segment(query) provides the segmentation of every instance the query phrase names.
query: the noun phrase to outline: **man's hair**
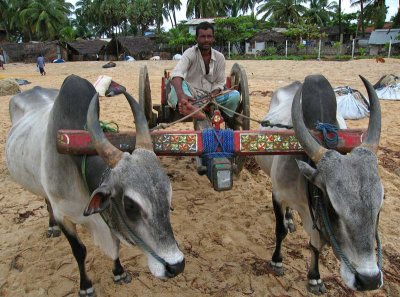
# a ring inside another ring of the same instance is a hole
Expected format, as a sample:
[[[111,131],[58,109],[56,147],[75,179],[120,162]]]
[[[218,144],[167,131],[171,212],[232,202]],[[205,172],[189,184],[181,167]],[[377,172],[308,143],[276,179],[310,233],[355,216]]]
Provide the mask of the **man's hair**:
[[[196,30],[196,37],[198,37],[199,31],[200,30],[206,30],[211,29],[213,33],[214,36],[214,27],[208,22],[201,22],[201,23],[197,25]]]

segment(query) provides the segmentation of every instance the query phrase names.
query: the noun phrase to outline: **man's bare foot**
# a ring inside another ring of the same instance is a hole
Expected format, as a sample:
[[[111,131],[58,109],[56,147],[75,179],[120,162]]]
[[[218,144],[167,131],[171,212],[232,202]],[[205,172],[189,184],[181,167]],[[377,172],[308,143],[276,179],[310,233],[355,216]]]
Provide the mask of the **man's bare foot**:
[[[178,107],[180,114],[182,114],[184,116],[188,115],[192,113],[197,110],[198,110],[198,112],[192,115],[192,118],[199,120],[203,120],[206,119],[206,115],[197,107],[193,106],[192,104],[185,100],[186,101],[179,102]]]

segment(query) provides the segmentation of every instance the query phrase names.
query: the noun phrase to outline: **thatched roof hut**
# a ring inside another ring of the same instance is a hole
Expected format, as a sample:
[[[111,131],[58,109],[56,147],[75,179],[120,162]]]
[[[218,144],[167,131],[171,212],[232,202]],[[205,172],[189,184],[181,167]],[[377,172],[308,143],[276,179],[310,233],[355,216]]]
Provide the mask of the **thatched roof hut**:
[[[287,38],[282,32],[284,32],[282,30],[274,29],[266,29],[261,31],[256,34],[251,38],[246,41],[250,43],[258,42],[275,43],[275,44],[284,43]]]
[[[46,61],[50,62],[57,58],[66,59],[66,51],[59,45],[58,41],[52,41],[50,42],[40,42],[18,43],[5,43],[1,45],[2,48],[6,56],[7,62],[16,62],[35,63],[37,58],[40,53],[45,57]]]
[[[127,36],[125,37],[114,37],[107,45],[102,52],[108,60],[117,60],[119,57],[129,55],[133,57],[137,60],[141,60],[148,59],[153,56],[153,52],[157,51],[157,47],[153,38],[149,37],[135,36]]]
[[[100,52],[107,44],[107,42],[99,39],[93,40],[86,40],[70,42],[66,42],[66,46],[68,53],[68,61],[92,61],[97,59]]]

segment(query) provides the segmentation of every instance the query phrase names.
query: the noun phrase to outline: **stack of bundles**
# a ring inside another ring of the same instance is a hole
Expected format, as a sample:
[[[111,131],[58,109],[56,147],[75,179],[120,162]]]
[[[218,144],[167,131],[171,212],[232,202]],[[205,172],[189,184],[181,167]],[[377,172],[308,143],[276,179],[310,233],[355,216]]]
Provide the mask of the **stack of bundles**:
[[[353,89],[348,86],[338,87],[334,89],[337,101],[337,113],[345,119],[361,119],[365,117],[369,116],[369,101],[357,90]]]
[[[391,74],[381,77],[381,78],[374,86],[375,89],[379,99],[392,100],[400,100],[400,77],[397,76],[392,74]]]
[[[21,92],[19,85],[15,79],[9,78],[5,78],[7,79],[0,79],[0,96],[14,95]]]

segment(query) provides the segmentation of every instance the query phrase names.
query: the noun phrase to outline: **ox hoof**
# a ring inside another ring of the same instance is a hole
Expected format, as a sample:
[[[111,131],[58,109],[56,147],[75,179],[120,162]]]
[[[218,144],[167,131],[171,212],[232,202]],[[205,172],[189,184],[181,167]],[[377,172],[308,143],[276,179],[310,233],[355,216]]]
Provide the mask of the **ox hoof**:
[[[132,277],[129,273],[125,272],[121,273],[123,274],[118,275],[114,275],[114,283],[119,284],[126,284],[131,282],[132,281]]]
[[[324,284],[321,279],[316,280],[314,279],[310,280],[309,281],[307,287],[308,291],[312,293],[312,294],[319,295],[326,293],[326,288]]]
[[[77,296],[82,297],[96,297],[96,294],[93,287],[90,288],[85,290],[81,290],[79,291],[79,295]]]
[[[58,237],[61,235],[61,231],[60,227],[56,225],[56,226],[49,227],[46,234],[47,238]]]
[[[271,261],[270,260],[269,265],[272,269],[274,273],[276,276],[280,276],[284,275],[283,263],[281,262],[277,262]]]

